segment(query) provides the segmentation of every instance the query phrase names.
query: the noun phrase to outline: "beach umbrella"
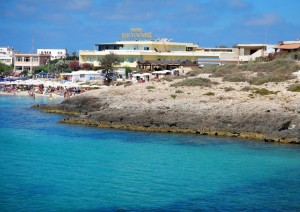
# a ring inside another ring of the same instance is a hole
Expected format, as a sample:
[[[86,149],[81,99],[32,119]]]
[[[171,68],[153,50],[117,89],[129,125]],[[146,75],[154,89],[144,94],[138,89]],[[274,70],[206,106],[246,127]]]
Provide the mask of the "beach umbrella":
[[[43,83],[43,81],[37,80],[36,80],[32,82],[32,85],[42,85]]]
[[[16,81],[12,78],[6,78],[5,81]]]
[[[53,81],[45,81],[44,84],[45,87],[50,87],[48,86],[53,87],[57,87],[63,85],[61,83]]]
[[[32,84],[36,81],[35,80],[29,79],[30,80],[25,80],[24,83],[26,85],[34,85]]]

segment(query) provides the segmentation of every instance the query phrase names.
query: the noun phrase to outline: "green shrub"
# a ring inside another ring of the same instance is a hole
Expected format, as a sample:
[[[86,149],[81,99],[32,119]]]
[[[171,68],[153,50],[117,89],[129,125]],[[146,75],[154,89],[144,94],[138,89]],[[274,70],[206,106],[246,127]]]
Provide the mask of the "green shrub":
[[[194,71],[190,71],[185,74],[188,76],[197,76],[202,73],[204,73],[200,70],[192,70]]]
[[[146,89],[151,90],[156,88],[153,86],[146,86]]]
[[[188,77],[185,75],[180,75],[178,76],[174,76],[173,79],[184,79]]]
[[[202,95],[205,95],[210,96],[214,96],[216,94],[213,92],[208,92]]]
[[[188,78],[186,79],[185,79],[179,82],[175,83],[171,85],[172,87],[183,86],[197,86],[210,87],[214,84],[218,84],[216,82],[212,82],[210,79],[204,78]]]
[[[248,96],[251,98],[255,98],[253,94],[251,92]]]
[[[133,85],[133,82],[131,81],[126,81],[124,87],[125,87]]]
[[[258,94],[264,96],[265,95],[276,94],[280,91],[274,91],[276,92],[268,90],[264,88],[260,89],[256,88],[254,92],[252,93]]]
[[[117,81],[119,82],[114,82],[114,85],[119,86],[124,85],[124,87],[129,86],[133,84],[132,81]]]
[[[226,87],[225,86],[224,91],[227,92],[235,90],[234,88],[230,87]]]
[[[173,78],[169,76],[166,76],[160,79],[168,82],[172,82],[173,80]]]
[[[300,84],[292,84],[294,85],[290,85],[287,90],[289,91],[296,92],[300,92]]]
[[[173,94],[169,95],[172,96],[170,97],[174,99],[178,96],[174,94]]]
[[[176,90],[175,93],[185,93],[181,90]]]
[[[244,73],[236,73],[232,74],[228,74],[223,77],[224,82],[225,81],[232,82],[243,82],[247,81],[247,78]]]
[[[253,85],[261,85],[265,83],[272,82],[281,82],[292,79],[293,77],[294,76],[281,75],[269,74],[265,74],[267,75],[262,75],[255,77],[252,78],[248,80],[249,83]]]
[[[223,80],[233,82],[246,81],[250,83],[250,84],[259,85],[269,82],[280,82],[288,80],[295,78],[292,73],[299,70],[299,65],[293,60],[288,59],[284,58],[279,58],[268,62],[250,62],[245,64],[239,65],[229,65],[209,67],[202,70],[206,73],[212,73],[212,77],[223,77]],[[257,77],[246,77],[246,73],[257,73]]]
[[[246,91],[247,92],[254,89],[255,88],[253,88],[249,86],[246,86],[242,88],[241,91]]]

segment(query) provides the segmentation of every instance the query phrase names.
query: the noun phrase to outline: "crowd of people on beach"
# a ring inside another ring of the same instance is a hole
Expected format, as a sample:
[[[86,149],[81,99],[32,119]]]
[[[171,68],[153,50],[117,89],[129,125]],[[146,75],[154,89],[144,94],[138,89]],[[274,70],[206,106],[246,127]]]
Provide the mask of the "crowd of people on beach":
[[[5,93],[16,94],[22,92],[28,92],[28,95],[34,98],[36,94],[45,95],[49,95],[51,98],[53,94],[67,98],[68,98],[74,95],[82,93],[86,91],[86,89],[84,89],[77,87],[69,87],[69,88],[62,86],[55,86],[57,87],[49,86],[44,86],[43,84],[37,85],[29,85],[15,84],[11,83],[13,84],[0,84],[0,91],[1,91]]]

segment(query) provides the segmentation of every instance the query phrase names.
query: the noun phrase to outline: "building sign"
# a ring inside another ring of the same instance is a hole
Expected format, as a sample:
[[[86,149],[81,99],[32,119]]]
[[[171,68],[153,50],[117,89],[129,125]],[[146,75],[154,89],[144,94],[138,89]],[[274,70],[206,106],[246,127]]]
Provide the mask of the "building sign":
[[[126,33],[122,33],[122,39],[130,39],[134,40],[141,39],[151,39],[152,37],[152,32],[143,32],[142,28],[132,28],[131,27],[130,32]]]

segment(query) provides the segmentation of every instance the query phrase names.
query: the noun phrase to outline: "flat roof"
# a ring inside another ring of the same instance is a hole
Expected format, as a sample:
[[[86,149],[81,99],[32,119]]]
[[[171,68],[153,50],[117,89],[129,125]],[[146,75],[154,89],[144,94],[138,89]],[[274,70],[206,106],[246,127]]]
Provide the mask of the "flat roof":
[[[121,46],[124,44],[112,43],[101,43],[99,44],[95,44],[95,46],[109,45],[114,45],[117,46],[115,45]]]
[[[296,49],[300,48],[300,42],[299,44],[297,43],[293,44],[288,44],[278,45],[273,48],[278,49],[288,49],[289,50]]]
[[[239,47],[265,47],[269,45],[266,44],[239,44],[235,46]]]
[[[117,41],[114,43],[101,43],[95,44],[96,46],[105,45],[116,45],[133,44],[155,44],[170,45],[168,44],[175,45],[182,45],[189,46],[198,47],[198,45],[193,43],[179,42],[175,42],[167,40],[136,40],[132,41],[132,40],[130,41]]]
[[[24,53],[17,53],[13,55],[16,56],[36,56],[47,57],[51,57],[51,55],[49,54],[38,54]]]

